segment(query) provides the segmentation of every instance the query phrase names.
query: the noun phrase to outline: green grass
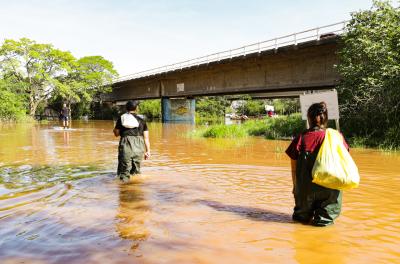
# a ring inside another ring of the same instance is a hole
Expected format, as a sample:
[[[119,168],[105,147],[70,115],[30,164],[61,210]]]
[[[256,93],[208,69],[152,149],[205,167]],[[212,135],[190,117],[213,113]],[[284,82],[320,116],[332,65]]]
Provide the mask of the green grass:
[[[240,138],[247,137],[248,135],[246,130],[240,125],[214,125],[207,128],[202,134],[203,137],[208,138]]]
[[[269,139],[289,138],[305,129],[305,125],[301,118],[301,114],[292,114],[294,115],[284,116],[273,118],[267,118],[259,120],[250,120],[238,125],[225,125],[223,124],[213,125],[206,127],[202,127],[191,133],[194,136],[198,136],[208,138],[242,138],[250,136],[263,136]]]

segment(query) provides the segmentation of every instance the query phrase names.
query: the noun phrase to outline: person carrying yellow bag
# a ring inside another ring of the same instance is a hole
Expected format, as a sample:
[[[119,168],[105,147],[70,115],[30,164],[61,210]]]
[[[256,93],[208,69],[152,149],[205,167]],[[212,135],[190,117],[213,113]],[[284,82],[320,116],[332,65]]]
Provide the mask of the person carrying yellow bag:
[[[291,158],[291,162],[293,185],[293,192],[295,200],[295,205],[292,217],[294,221],[319,226],[325,226],[333,224],[335,219],[339,216],[341,210],[342,198],[342,191],[324,187],[313,182],[313,169],[317,156],[326,136],[326,131],[328,120],[328,114],[326,102],[312,104],[307,111],[307,115],[310,128],[293,139],[285,153]],[[342,147],[348,150],[348,145],[342,136]]]

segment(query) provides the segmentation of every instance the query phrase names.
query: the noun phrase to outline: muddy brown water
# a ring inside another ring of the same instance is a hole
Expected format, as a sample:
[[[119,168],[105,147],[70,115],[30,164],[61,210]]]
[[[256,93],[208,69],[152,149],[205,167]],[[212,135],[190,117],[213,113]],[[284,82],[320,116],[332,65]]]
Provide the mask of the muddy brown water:
[[[362,179],[360,188],[345,192],[342,213],[334,225],[326,228],[319,228],[293,223],[291,217],[293,202],[288,158],[283,153],[289,141],[269,141],[258,137],[240,140],[186,138],[185,133],[193,126],[155,123],[149,124],[153,157],[143,164],[143,176],[131,184],[120,184],[115,176],[118,140],[112,136],[112,121],[74,122],[72,132],[53,129],[56,124],[36,125],[5,125],[0,128],[0,263],[336,263],[400,263],[400,154],[353,148],[351,152],[359,167]]]

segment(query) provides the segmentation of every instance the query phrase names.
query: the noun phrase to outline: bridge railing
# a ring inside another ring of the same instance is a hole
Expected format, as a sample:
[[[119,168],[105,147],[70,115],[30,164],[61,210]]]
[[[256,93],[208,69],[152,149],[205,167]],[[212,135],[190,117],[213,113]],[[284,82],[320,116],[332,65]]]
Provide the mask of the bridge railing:
[[[184,61],[155,68],[120,77],[114,80],[114,83],[116,83],[124,81],[143,77],[182,69],[218,61],[230,58],[245,56],[250,53],[263,52],[263,51],[277,49],[284,46],[295,45],[309,41],[318,40],[336,35],[343,34],[347,21],[343,21],[336,23],[311,29],[263,41],[247,45],[237,48],[211,54]]]

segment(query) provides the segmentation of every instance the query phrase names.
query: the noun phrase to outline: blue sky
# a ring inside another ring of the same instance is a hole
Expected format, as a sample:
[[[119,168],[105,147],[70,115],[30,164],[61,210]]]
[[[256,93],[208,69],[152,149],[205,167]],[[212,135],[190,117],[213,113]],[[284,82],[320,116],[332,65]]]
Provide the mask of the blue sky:
[[[270,1],[249,0],[245,1],[211,0],[194,1],[172,0],[141,1],[131,0],[68,0],[22,0],[16,1],[0,0],[0,42],[7,38],[17,39],[27,37],[42,43],[51,43],[57,48],[70,51],[77,57],[89,55],[100,55],[113,62],[120,75],[124,75],[220,51],[229,49],[299,31],[349,19],[351,12],[371,8],[372,0],[291,0]]]

